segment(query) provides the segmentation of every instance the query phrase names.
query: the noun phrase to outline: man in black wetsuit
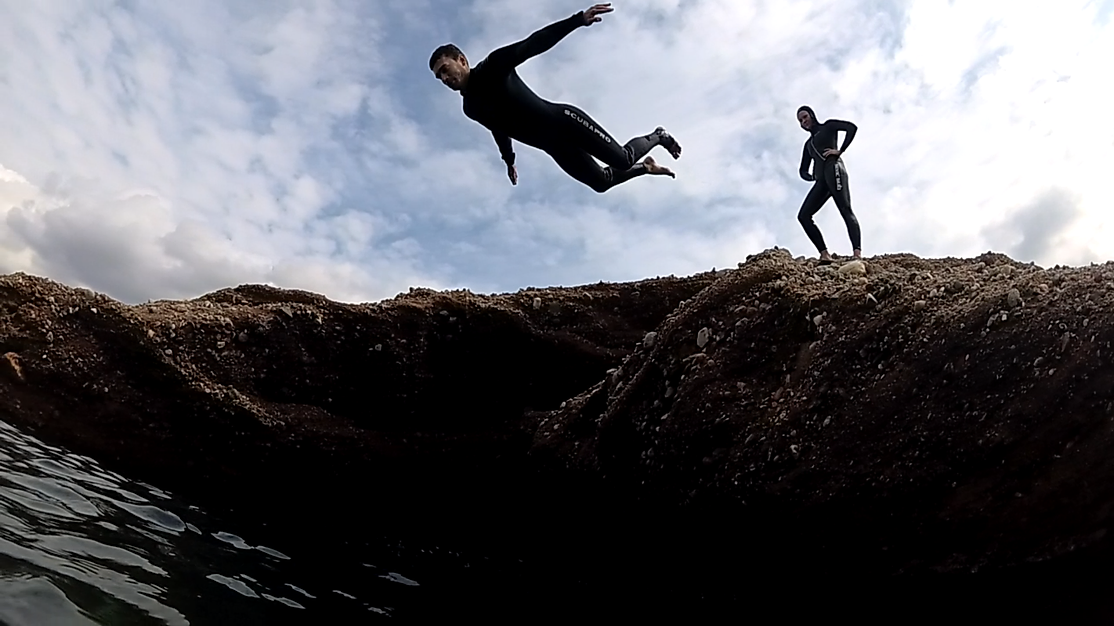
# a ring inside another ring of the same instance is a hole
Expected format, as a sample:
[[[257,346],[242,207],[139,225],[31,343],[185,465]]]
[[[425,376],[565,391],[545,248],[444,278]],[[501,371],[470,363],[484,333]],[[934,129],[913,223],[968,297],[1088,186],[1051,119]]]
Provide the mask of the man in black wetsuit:
[[[861,259],[861,239],[859,223],[852,211],[846,169],[840,156],[851,143],[857,131],[856,125],[847,121],[832,119],[819,123],[813,110],[808,106],[801,106],[797,112],[797,118],[802,128],[810,133],[810,138],[805,142],[799,172],[802,179],[816,182],[805,198],[798,215],[798,219],[810,239],[820,252],[820,264],[831,264],[832,259],[825,245],[821,232],[813,220],[814,216],[829,198],[833,198],[846,224],[853,248],[854,259]],[[845,131],[845,136],[842,146],[837,150],[838,131]],[[813,165],[811,175],[808,170],[810,160]]]
[[[518,184],[512,139],[546,152],[570,176],[600,193],[632,178],[645,174],[676,176],[673,172],[657,163],[649,156],[638,162],[653,146],[662,145],[675,159],[680,157],[681,147],[661,126],[652,133],[632,139],[622,146],[583,111],[573,105],[552,103],[539,97],[521,80],[515,68],[527,60],[548,50],[574,30],[601,21],[601,14],[611,12],[610,3],[599,4],[538,30],[525,39],[497,49],[472,68],[463,53],[453,43],[437,47],[430,59],[430,69],[447,87],[462,93],[464,114],[492,131],[512,184]],[[601,167],[593,157],[605,163],[608,167]]]

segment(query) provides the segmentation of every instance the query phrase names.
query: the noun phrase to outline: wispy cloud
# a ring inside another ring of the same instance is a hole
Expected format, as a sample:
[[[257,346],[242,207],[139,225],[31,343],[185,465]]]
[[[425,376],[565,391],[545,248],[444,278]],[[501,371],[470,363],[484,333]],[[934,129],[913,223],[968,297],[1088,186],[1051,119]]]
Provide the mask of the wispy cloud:
[[[730,266],[756,249],[778,244],[800,254],[814,254],[794,215],[809,187],[795,176],[804,135],[793,119],[799,103],[859,125],[860,133],[845,158],[867,254],[905,250],[924,255],[966,255],[996,248],[1046,264],[1106,259],[1114,255],[1104,182],[1114,129],[1097,123],[1109,84],[1103,60],[1114,57],[1108,1],[1035,4],[788,0],[781,3],[655,0],[614,3],[616,11],[519,68],[523,77],[543,98],[576,103],[623,140],[664,124],[685,146],[676,179],[642,178],[600,195],[568,179],[543,153],[518,145],[520,185],[510,186],[489,132],[462,116],[459,96],[435,82],[425,63],[434,46],[453,40],[473,59],[588,5],[564,0],[539,5],[517,1],[454,2],[427,0],[381,6],[349,0],[147,4],[101,1],[6,4],[0,72],[0,271],[30,271],[130,300],[191,296],[231,284],[256,281],[312,290],[343,300],[379,299],[415,285],[501,291],[532,285],[620,280]],[[836,251],[848,248],[842,221],[832,206],[816,218]]]
[[[1004,251],[1014,258],[1023,261],[1045,258],[1062,243],[1062,236],[1082,215],[1078,196],[1064,189],[1053,188],[1037,198],[1033,202],[1010,213],[1002,221],[987,228],[986,237],[1000,243]]]

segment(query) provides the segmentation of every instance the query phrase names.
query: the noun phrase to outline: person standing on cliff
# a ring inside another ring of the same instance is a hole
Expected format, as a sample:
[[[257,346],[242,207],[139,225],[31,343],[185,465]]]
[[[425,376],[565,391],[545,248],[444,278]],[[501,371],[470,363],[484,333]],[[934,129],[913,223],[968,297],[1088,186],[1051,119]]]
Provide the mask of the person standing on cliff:
[[[537,96],[519,77],[515,67],[550,49],[575,29],[602,21],[601,15],[613,11],[609,3],[598,4],[539,30],[522,40],[497,49],[472,68],[460,48],[450,43],[436,48],[429,61],[430,69],[443,84],[463,96],[463,113],[492,132],[512,185],[518,182],[512,139],[544,151],[571,177],[600,193],[633,178],[646,174],[676,176],[669,169],[658,164],[649,155],[639,162],[654,146],[661,145],[677,160],[682,148],[661,126],[648,135],[636,137],[622,146],[584,111],[572,105],[552,103]],[[602,161],[608,166],[602,168],[595,159]]]
[[[852,245],[854,258],[861,259],[861,235],[858,220],[852,211],[846,170],[841,157],[851,143],[857,131],[856,125],[847,121],[832,119],[820,123],[811,107],[805,105],[798,108],[797,115],[800,127],[811,134],[804,145],[799,172],[802,180],[815,183],[804,200],[797,218],[810,239],[819,251],[821,264],[831,264],[833,260],[826,246],[822,234],[812,218],[829,198],[833,199],[845,222]],[[842,146],[837,149],[838,131],[844,131],[845,135]],[[808,172],[811,160],[812,172]]]

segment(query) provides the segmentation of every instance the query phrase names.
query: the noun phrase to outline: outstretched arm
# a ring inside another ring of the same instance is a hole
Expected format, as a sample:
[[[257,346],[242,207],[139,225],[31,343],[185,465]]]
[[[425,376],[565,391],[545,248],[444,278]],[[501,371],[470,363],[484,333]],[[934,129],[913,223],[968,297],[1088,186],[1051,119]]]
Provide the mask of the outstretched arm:
[[[502,160],[506,163],[508,176],[513,184],[517,184],[517,171],[515,165],[515,156],[510,137],[502,133],[493,131],[492,133],[499,150]]]
[[[802,179],[806,181],[811,182],[815,180],[815,177],[809,173],[809,165],[812,159],[808,152],[807,141],[803,148],[802,156],[799,170],[799,174]]]
[[[565,19],[549,25],[533,33],[527,38],[500,48],[492,52],[488,57],[488,66],[499,67],[508,70],[519,65],[529,59],[547,51],[578,27],[588,26],[601,20],[600,14],[612,11],[610,3],[594,5],[588,9],[577,13]]]
[[[492,131],[494,139],[499,149],[500,155],[504,162],[509,166],[514,165],[515,157],[510,137],[500,132]]]

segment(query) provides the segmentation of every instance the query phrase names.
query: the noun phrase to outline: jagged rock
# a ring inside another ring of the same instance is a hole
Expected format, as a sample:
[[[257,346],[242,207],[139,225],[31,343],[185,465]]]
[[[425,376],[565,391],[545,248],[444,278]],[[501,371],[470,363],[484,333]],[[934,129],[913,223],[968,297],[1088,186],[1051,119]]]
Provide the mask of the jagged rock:
[[[25,382],[25,375],[19,355],[13,352],[8,352],[3,355],[4,360],[3,362],[6,366],[5,373],[19,382]]]
[[[838,272],[840,275],[847,276],[857,276],[866,274],[866,266],[864,262],[858,260],[854,260],[843,264],[839,267]]]

